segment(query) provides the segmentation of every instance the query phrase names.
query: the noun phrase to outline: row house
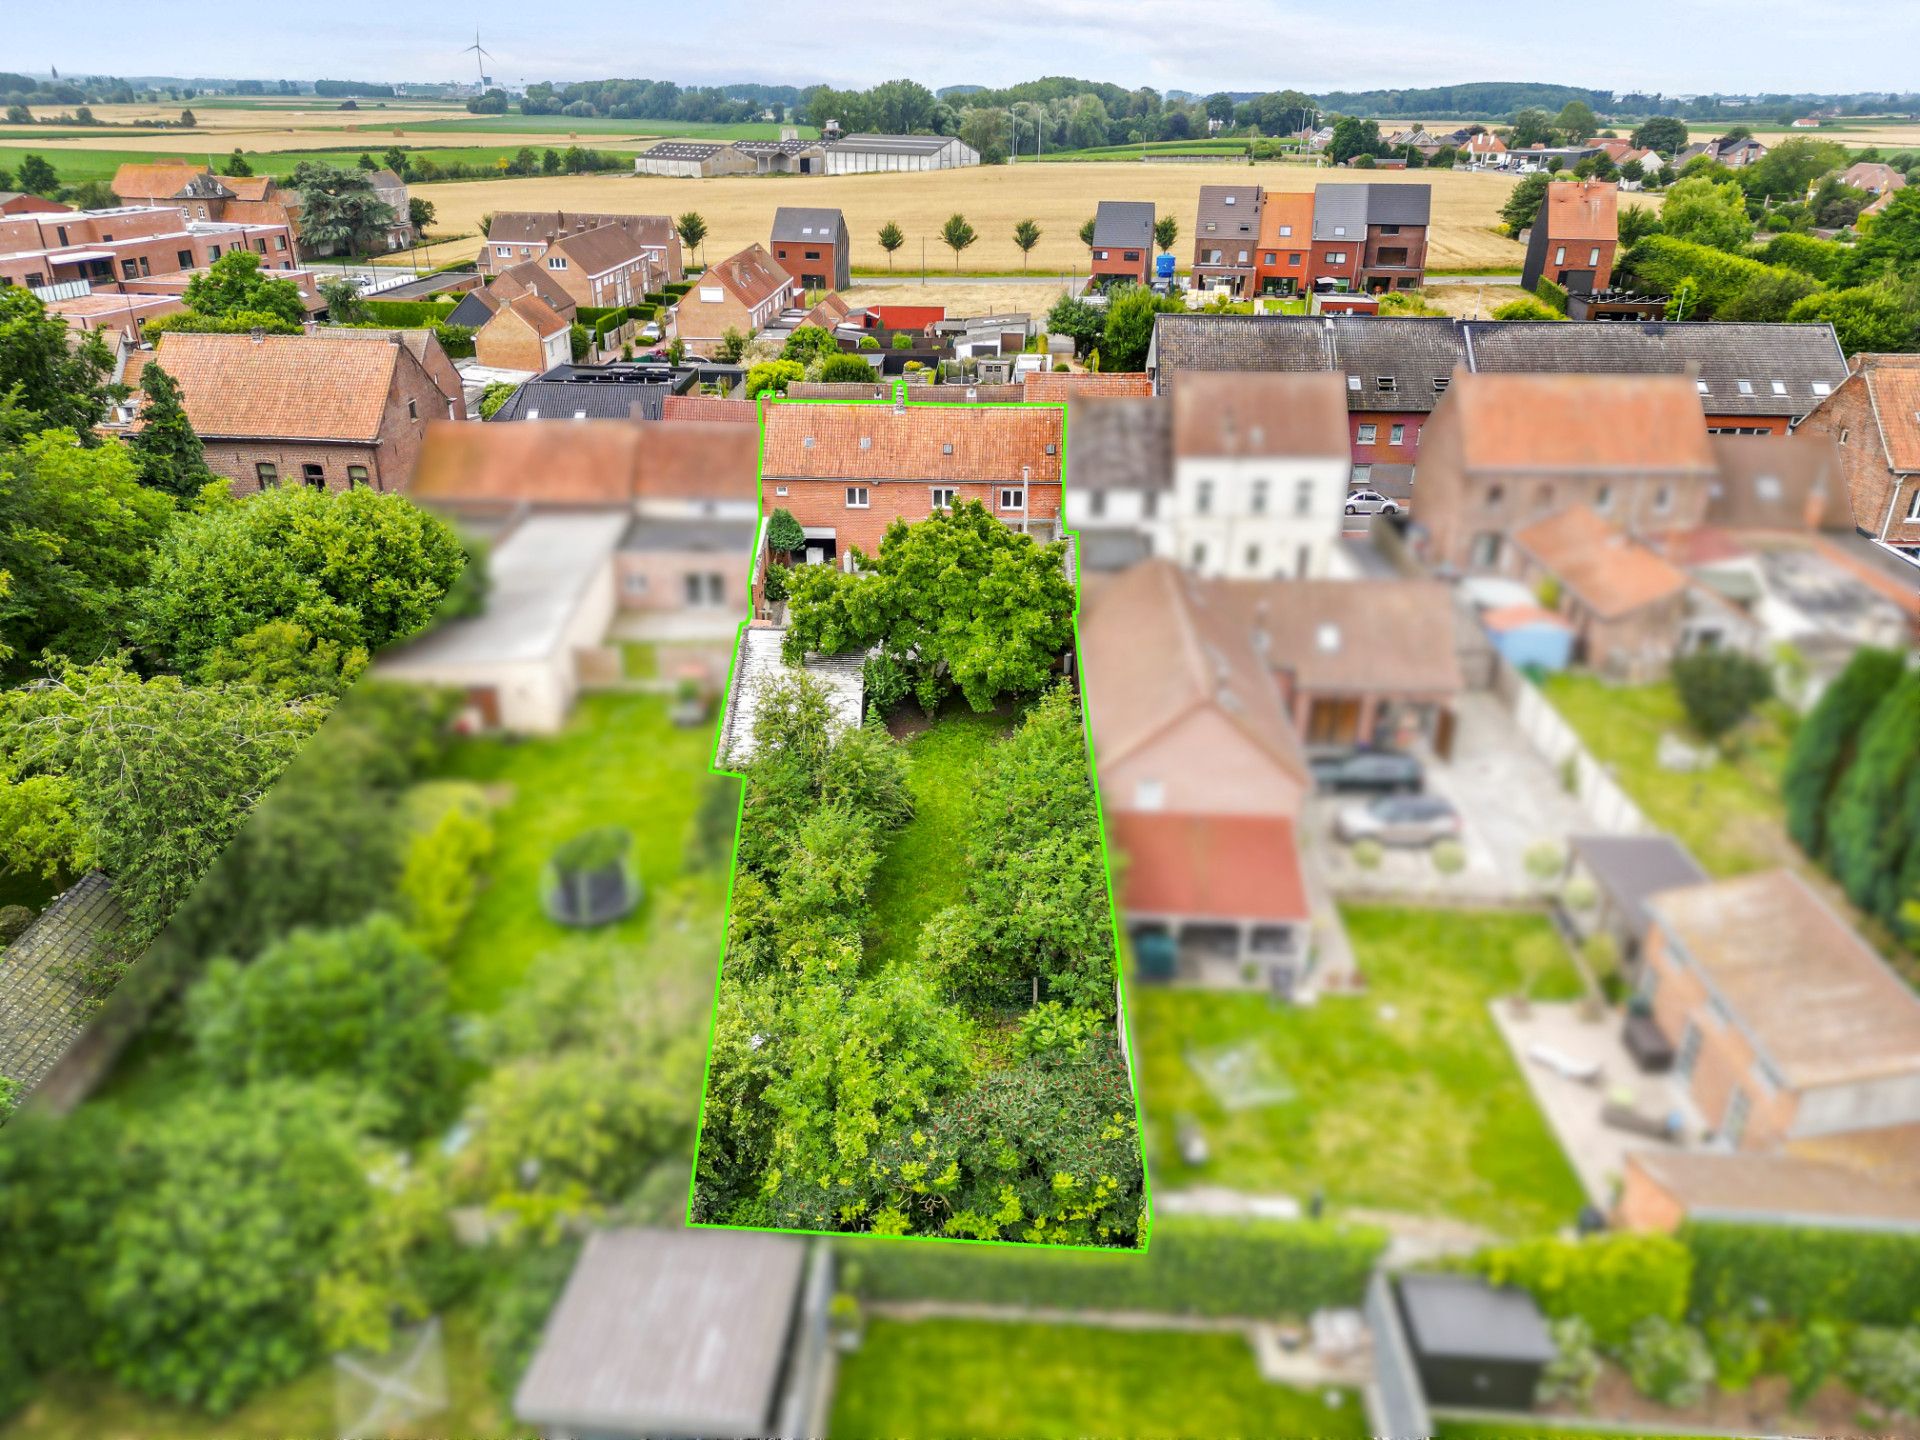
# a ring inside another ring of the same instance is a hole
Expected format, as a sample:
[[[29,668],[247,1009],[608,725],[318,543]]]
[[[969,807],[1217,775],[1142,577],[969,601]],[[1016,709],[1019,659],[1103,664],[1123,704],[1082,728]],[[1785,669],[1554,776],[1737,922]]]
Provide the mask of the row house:
[[[1423,285],[1432,190],[1428,184],[1370,183],[1316,186],[1309,266],[1312,288],[1318,291],[1382,291],[1416,289]]]
[[[846,289],[851,283],[851,241],[843,213],[837,208],[779,206],[775,212],[769,247],[777,264],[792,278],[801,291]]]
[[[793,304],[795,281],[761,245],[755,244],[710,266],[676,304],[673,311],[674,333],[697,353],[707,353],[731,330],[748,337],[771,323]]]
[[[1348,485],[1347,434],[1340,384],[1332,375],[1195,374],[1175,397],[1078,394],[1070,398],[1068,416],[1073,441],[1067,497],[1069,523],[1081,534],[1086,568],[1113,570],[1150,555],[1171,559],[1197,575],[1234,578],[1319,577],[1332,573]]]
[[[465,419],[460,391],[445,391],[433,372],[396,333],[382,342],[328,335],[269,336],[257,331],[249,334],[167,332],[153,352],[139,352],[125,379],[136,387],[145,363],[158,363],[178,384],[188,420],[203,443],[206,464],[242,495],[296,483],[330,491],[361,487],[390,491],[406,488],[427,425],[436,419]]]
[[[257,252],[263,269],[285,271],[295,269],[293,233],[283,224],[182,220],[177,210],[152,206],[130,206],[90,211],[38,212],[0,217],[0,284],[16,284],[42,293],[43,300],[85,294],[90,290],[203,269],[225,254],[241,249]]]
[[[577,302],[539,262],[531,260],[517,263],[495,274],[490,282],[464,292],[448,318],[448,323],[479,329],[509,300],[521,295],[533,295],[570,323],[577,317]]]
[[[1147,284],[1152,279],[1155,208],[1151,202],[1102,200],[1098,203],[1093,229],[1090,272],[1095,287],[1118,283]]]
[[[1851,358],[1848,376],[1800,422],[1795,432],[1821,436],[1834,445],[1855,529],[1902,559],[1920,567],[1920,356],[1905,354],[1859,354]]]
[[[1424,282],[1432,188],[1424,183],[1321,183],[1311,192],[1269,192],[1256,185],[1202,186],[1195,227],[1193,273],[1196,284],[1224,286],[1234,293],[1374,292],[1417,288]]]
[[[1255,254],[1254,286],[1258,292],[1288,296],[1303,294],[1310,288],[1308,280],[1314,198],[1311,192],[1269,191],[1263,195]]]
[[[976,501],[1007,525],[1046,543],[1061,537],[1063,412],[1052,407],[920,405],[899,398],[887,403],[768,403],[763,420],[762,499],[768,513],[785,508],[801,523],[807,540],[802,562],[850,567],[854,548],[871,556],[894,521],[913,522],[960,503]]]
[[[631,303],[683,278],[682,246],[669,216],[608,213],[506,211],[493,214],[477,260],[481,275],[491,276],[527,261],[543,263],[577,304],[600,306]],[[584,237],[612,229],[618,236],[603,234],[583,246],[576,244]],[[558,265],[547,264],[549,253],[557,250],[566,263]],[[619,294],[623,287],[629,299],[594,298]]]
[[[285,227],[297,248],[301,235],[299,220],[301,206],[297,192],[282,189],[272,176],[233,177],[216,175],[209,166],[174,162],[133,162],[120,165],[109,186],[116,197],[129,206],[164,206],[177,210],[182,220],[258,224]]]
[[[571,327],[567,319],[558,314],[535,294],[522,294],[505,300],[474,336],[475,355],[480,364],[493,369],[542,373],[571,362]]]
[[[1550,183],[1529,235],[1520,286],[1531,292],[1543,277],[1576,294],[1608,290],[1618,241],[1617,209],[1619,192],[1612,182],[1576,181]]]
[[[1195,226],[1191,273],[1195,286],[1223,286],[1238,295],[1253,290],[1263,191],[1258,185],[1204,185],[1200,188]]]

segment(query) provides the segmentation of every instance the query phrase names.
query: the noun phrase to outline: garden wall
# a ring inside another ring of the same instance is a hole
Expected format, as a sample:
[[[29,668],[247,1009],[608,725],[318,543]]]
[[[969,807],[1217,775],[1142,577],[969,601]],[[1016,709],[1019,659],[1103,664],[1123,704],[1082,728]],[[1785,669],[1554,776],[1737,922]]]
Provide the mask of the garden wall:
[[[1564,777],[1571,775],[1570,789],[1601,832],[1615,834],[1653,834],[1657,829],[1584,745],[1577,734],[1532,682],[1503,658],[1496,658],[1493,689],[1531,746]]]

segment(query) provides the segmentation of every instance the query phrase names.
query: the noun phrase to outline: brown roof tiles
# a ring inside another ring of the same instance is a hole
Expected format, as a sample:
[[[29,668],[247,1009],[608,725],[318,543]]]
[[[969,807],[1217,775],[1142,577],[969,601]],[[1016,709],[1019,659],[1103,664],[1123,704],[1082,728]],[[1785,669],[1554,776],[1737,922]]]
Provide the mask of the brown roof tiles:
[[[764,469],[766,474],[794,477],[918,482],[927,480],[1059,482],[1062,418],[1059,410],[1012,407],[897,407],[891,404],[775,403],[766,409]]]
[[[321,335],[296,336],[168,332],[163,335],[154,357],[179,384],[190,424],[201,437],[230,437],[372,441],[378,437],[402,345],[378,345]]]
[[[1589,609],[1602,618],[1616,618],[1684,591],[1690,583],[1685,573],[1652,550],[1623,534],[1585,505],[1573,505],[1514,533],[1512,541],[1555,577]]]

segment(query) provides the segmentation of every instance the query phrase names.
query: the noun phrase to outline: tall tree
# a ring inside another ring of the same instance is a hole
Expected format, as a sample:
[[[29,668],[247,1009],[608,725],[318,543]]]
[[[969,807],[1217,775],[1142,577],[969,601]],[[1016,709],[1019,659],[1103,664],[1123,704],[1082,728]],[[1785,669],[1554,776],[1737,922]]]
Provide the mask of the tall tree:
[[[1383,153],[1384,145],[1376,122],[1347,115],[1336,122],[1327,152],[1333,163],[1339,164],[1360,156],[1377,156]]]
[[[1716,181],[1701,177],[1679,181],[1668,191],[1661,210],[1662,232],[1672,238],[1734,253],[1740,253],[1752,238],[1753,224],[1747,214],[1745,194],[1736,180]]]
[[[1014,227],[1013,238],[1015,244],[1022,254],[1024,271],[1031,250],[1036,246],[1042,235],[1042,230],[1032,218],[1020,220]]]
[[[189,280],[182,297],[190,312],[216,320],[239,316],[266,315],[296,327],[306,320],[306,310],[298,287],[293,281],[276,277],[262,269],[260,255],[248,250],[232,250]]]
[[[1689,136],[1688,128],[1683,120],[1670,116],[1654,116],[1640,123],[1631,133],[1631,143],[1638,148],[1651,150],[1663,156],[1670,156],[1686,146]]]
[[[1920,671],[1905,673],[1874,708],[1861,730],[1857,755],[1835,786],[1833,807],[1827,823],[1832,870],[1852,900],[1868,912],[1893,922],[1907,896],[1898,888],[1909,850],[1920,836],[1920,818],[1914,811],[1920,803]]]
[[[1809,856],[1824,860],[1827,850],[1827,825],[1834,788],[1856,756],[1861,733],[1869,716],[1902,675],[1905,663],[1897,652],[1867,648],[1857,652],[1796,729],[1783,769],[1781,785],[1788,833]]]
[[[364,166],[351,170],[310,161],[301,162],[291,178],[291,186],[301,195],[303,236],[320,250],[345,248],[352,256],[369,247],[385,248],[378,243],[397,218],[392,207],[379,198],[368,173],[376,167],[369,156],[363,155]]]
[[[129,445],[142,483],[173,497],[178,504],[192,499],[216,478],[205,463],[203,447],[188,418],[178,384],[155,357],[143,368],[140,379],[145,400],[140,412],[141,427],[135,431]]]
[[[228,177],[243,178],[252,176],[254,171],[239,147],[235,146],[232,152],[222,166],[222,173]]]
[[[953,251],[955,272],[958,273],[960,256],[963,251],[973,245],[978,238],[975,230],[962,214],[955,212],[944,223],[941,229],[941,240]]]
[[[1550,142],[1552,138],[1552,120],[1544,110],[1532,106],[1519,110],[1514,116],[1507,140],[1509,147],[1517,149]]]
[[[1177,297],[1161,295],[1145,287],[1131,286],[1119,292],[1108,304],[1101,340],[1101,369],[1116,372],[1137,372],[1144,368],[1157,314],[1184,310],[1184,301]]]
[[[70,344],[67,324],[61,317],[49,315],[43,302],[24,286],[0,286],[0,445],[16,442],[29,432],[53,427],[70,431],[84,443],[92,440],[92,427],[106,415],[112,361],[98,332],[90,332],[76,345]]]
[[[59,186],[58,178],[53,166],[38,155],[28,155],[22,160],[18,173],[18,183],[24,191],[43,196],[49,195]]]
[[[1565,136],[1570,143],[1578,145],[1591,138],[1598,130],[1598,122],[1590,106],[1584,100],[1569,100],[1561,110],[1553,123],[1555,129]]]
[[[1095,217],[1089,217],[1078,230],[1078,238],[1083,246],[1091,248],[1096,230],[1096,221]]]
[[[1154,228],[1154,240],[1157,247],[1164,253],[1171,252],[1179,237],[1179,220],[1174,216],[1168,215],[1157,218]]]
[[[675,232],[683,245],[691,252],[700,250],[708,233],[708,226],[703,216],[697,211],[688,211],[679,216],[675,222]]]
[[[888,257],[889,271],[893,269],[893,259],[895,252],[903,246],[905,237],[899,226],[891,220],[883,225],[878,233],[877,239],[879,244]]]

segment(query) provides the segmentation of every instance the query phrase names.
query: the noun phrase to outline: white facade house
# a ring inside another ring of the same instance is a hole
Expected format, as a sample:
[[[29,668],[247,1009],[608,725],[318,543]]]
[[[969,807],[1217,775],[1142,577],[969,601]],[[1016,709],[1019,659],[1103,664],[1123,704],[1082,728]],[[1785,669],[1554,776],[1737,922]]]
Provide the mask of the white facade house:
[[[1350,464],[1348,457],[1278,449],[1269,454],[1177,456],[1163,543],[1155,548],[1198,576],[1233,579],[1328,578],[1334,574],[1334,552],[1340,536]]]

